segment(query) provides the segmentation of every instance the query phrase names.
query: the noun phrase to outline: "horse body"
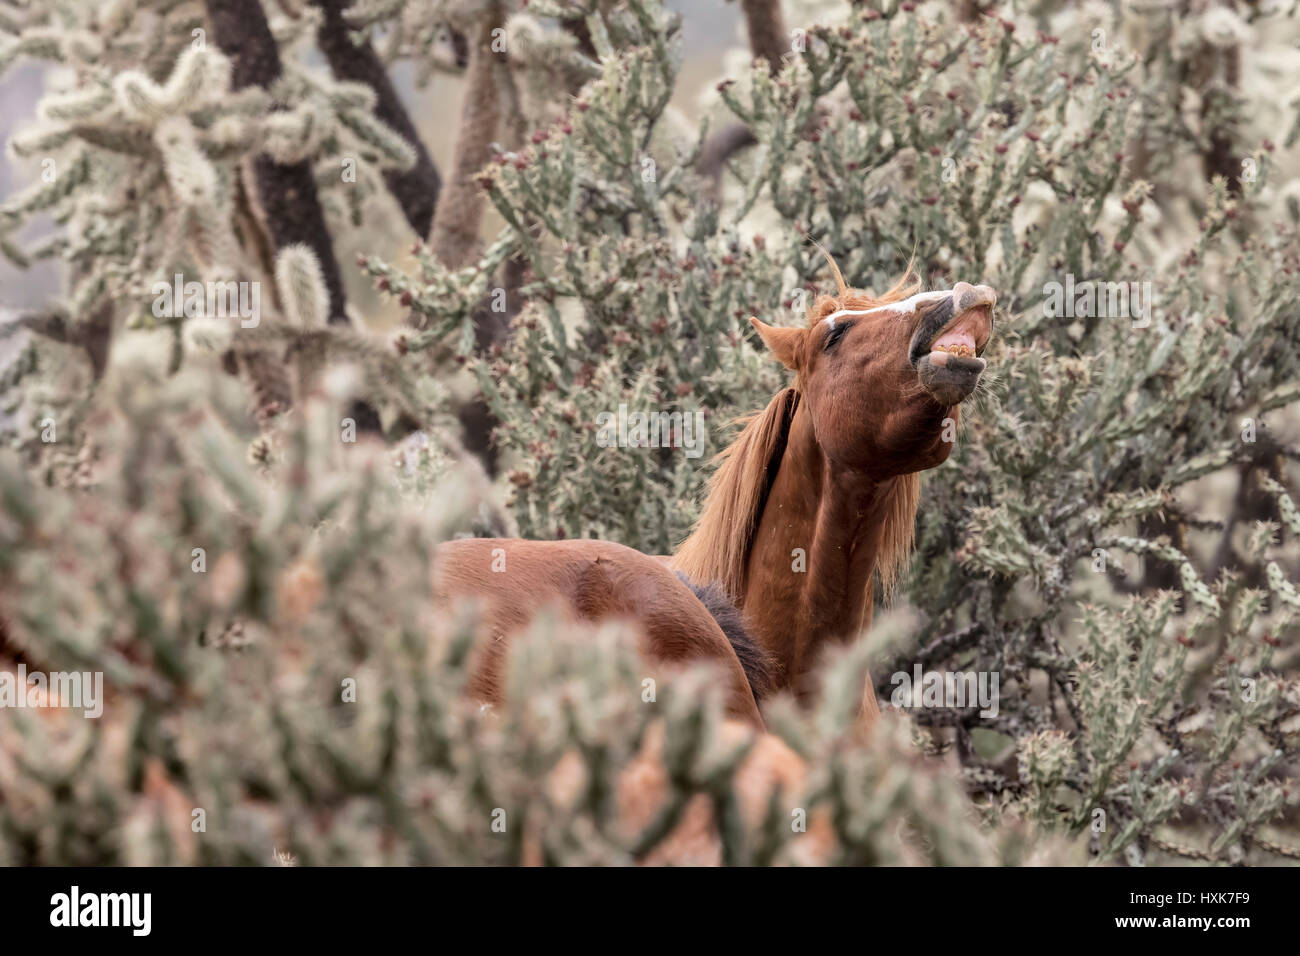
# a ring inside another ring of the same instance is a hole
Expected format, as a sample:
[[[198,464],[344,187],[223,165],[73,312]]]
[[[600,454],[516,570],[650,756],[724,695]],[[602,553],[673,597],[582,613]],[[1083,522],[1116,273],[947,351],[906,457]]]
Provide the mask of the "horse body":
[[[436,552],[434,591],[439,606],[448,606],[457,599],[475,599],[483,605],[485,633],[479,643],[469,692],[486,703],[501,703],[504,686],[504,660],[510,636],[526,628],[537,612],[550,608],[567,619],[594,622],[620,620],[635,623],[641,636],[640,654],[652,665],[671,670],[704,660],[719,664],[728,682],[726,706],[729,715],[759,728],[763,726],[750,680],[732,643],[708,609],[663,561],[616,543],[597,540],[543,541],[471,538],[444,543]]]

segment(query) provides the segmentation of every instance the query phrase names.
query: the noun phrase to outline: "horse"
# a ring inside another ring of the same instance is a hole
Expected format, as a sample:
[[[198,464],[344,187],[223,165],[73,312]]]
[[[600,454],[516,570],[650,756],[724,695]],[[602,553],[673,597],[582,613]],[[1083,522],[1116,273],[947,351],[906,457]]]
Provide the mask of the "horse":
[[[889,593],[910,555],[922,471],[943,463],[951,451],[961,403],[975,391],[986,366],[982,354],[992,334],[993,289],[958,281],[951,290],[923,292],[911,270],[879,298],[849,287],[831,261],[838,292],[815,299],[805,327],[775,327],[752,317],[750,323],[775,358],[795,374],[794,384],[780,391],[722,454],[696,526],[672,556],[653,557],[611,542],[584,540],[461,539],[440,545],[435,556],[435,600],[441,605],[469,597],[483,604],[487,636],[481,641],[470,693],[489,704],[502,700],[503,662],[510,638],[546,605],[580,621],[629,620],[638,627],[644,659],[667,670],[709,660],[726,676],[726,715],[760,730],[764,727],[758,704],[769,692],[790,688],[801,699],[812,693],[812,667],[824,646],[852,638],[870,625],[875,574]],[[868,728],[880,712],[869,680],[861,704],[863,725]]]
[[[879,299],[848,287],[832,262],[839,293],[817,297],[804,328],[772,327],[753,317],[750,322],[774,357],[795,373],[795,383],[777,394],[722,454],[698,522],[673,557],[671,565],[693,583],[718,582],[741,613],[748,633],[775,664],[775,685],[805,699],[813,690],[813,666],[824,647],[861,634],[872,623],[875,574],[888,596],[909,560],[920,497],[920,473],[945,462],[953,447],[962,402],[976,390],[987,364],[982,355],[993,333],[994,290],[958,281],[950,291],[922,292],[910,271]],[[873,684],[868,680],[862,703],[862,720],[867,727],[880,715]]]

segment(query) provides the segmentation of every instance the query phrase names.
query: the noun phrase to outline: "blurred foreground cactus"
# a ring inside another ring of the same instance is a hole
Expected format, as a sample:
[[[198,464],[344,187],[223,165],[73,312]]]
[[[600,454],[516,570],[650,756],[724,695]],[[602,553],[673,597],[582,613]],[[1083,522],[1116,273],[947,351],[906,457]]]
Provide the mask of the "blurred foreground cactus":
[[[862,653],[841,663],[837,689],[810,715],[783,701],[773,715],[789,745],[724,722],[713,676],[701,670],[647,697],[632,635],[617,628],[571,631],[541,618],[511,654],[505,706],[494,713],[464,695],[474,614],[439,620],[432,615],[430,562],[435,544],[467,526],[484,488],[472,474],[448,467],[426,497],[403,491],[379,442],[341,444],[336,433],[342,397],[319,396],[299,406],[256,458],[240,453],[257,426],[239,412],[240,394],[231,381],[198,376],[167,382],[147,376],[113,379],[93,422],[99,450],[83,491],[41,485],[6,451],[0,464],[0,600],[5,610],[5,670],[103,672],[106,684],[103,716],[93,720],[70,708],[7,709],[0,725],[0,860],[7,864],[315,864],[993,862],[996,843],[980,829],[956,776],[920,755],[901,721],[868,746],[851,737]]]

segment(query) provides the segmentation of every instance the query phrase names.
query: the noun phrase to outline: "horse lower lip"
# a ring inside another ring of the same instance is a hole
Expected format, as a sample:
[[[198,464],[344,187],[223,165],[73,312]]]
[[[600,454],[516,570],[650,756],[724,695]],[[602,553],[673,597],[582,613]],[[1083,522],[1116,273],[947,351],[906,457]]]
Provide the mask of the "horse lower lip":
[[[974,391],[987,363],[981,358],[968,358],[942,352],[932,352],[921,359],[917,366],[920,383],[939,404],[951,406],[960,403]]]
[[[979,374],[985,369],[987,364],[985,360],[979,357],[971,357],[961,356],[942,351],[932,351],[923,360],[932,366],[954,372],[969,374]]]

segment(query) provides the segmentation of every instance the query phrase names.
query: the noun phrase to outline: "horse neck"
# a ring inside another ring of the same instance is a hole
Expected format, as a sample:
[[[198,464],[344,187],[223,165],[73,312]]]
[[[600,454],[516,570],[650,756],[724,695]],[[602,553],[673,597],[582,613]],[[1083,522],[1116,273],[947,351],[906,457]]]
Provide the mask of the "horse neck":
[[[747,565],[742,608],[749,630],[761,641],[785,674],[785,683],[802,696],[809,692],[808,673],[826,642],[848,640],[869,624],[872,610],[872,576],[876,568],[891,507],[890,494],[896,478],[873,481],[859,472],[845,470],[829,460],[818,444],[806,404],[801,404],[790,423],[788,442],[757,525]]]

